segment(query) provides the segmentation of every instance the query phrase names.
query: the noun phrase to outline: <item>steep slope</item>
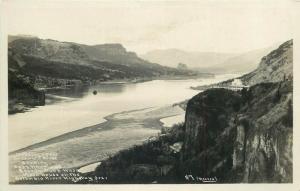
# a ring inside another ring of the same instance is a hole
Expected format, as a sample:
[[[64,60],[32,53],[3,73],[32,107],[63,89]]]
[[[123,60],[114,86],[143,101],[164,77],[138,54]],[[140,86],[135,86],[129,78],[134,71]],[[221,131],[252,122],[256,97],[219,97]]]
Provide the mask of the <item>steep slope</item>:
[[[185,137],[182,155],[182,163],[185,172],[191,172],[199,175],[214,176],[219,176],[222,182],[292,182],[293,170],[292,149],[293,141],[293,72],[292,68],[293,60],[293,43],[291,39],[283,44],[263,58],[256,70],[239,78],[246,85],[252,86],[248,89],[244,88],[243,90],[236,92],[224,89],[214,89],[201,93],[194,97],[188,102],[185,121]],[[233,83],[229,81],[222,84],[227,83]]]
[[[210,68],[210,70],[214,70],[218,73],[244,73],[255,70],[258,66],[260,59],[274,49],[273,45],[272,47],[261,49],[255,50],[240,54],[240,55],[232,57],[223,62],[223,63],[215,65]]]
[[[91,61],[96,61],[116,64],[130,66],[136,66],[141,65],[148,69],[158,67],[166,70],[167,68],[159,65],[148,62],[140,58],[133,52],[129,52],[120,44],[108,44],[88,46],[88,45],[74,43],[68,42],[61,42],[54,40],[49,39],[43,40],[36,37],[23,37],[15,38],[9,43],[9,48],[13,51],[22,55],[32,56],[48,60],[53,61],[71,64],[86,65],[93,66],[93,62],[92,64]],[[12,39],[14,37],[9,37]]]
[[[292,66],[293,60],[292,55],[292,41],[288,41],[266,56],[255,71],[248,78],[242,77],[243,82],[256,85],[236,91],[222,88],[209,89],[193,97],[187,104],[184,124],[177,125],[165,132],[155,140],[122,152],[115,156],[102,162],[95,172],[86,174],[86,176],[108,176],[108,183],[205,183],[210,181],[220,183],[293,183],[293,85]],[[263,78],[265,72],[270,76]]]
[[[182,166],[184,166],[183,172],[192,174],[198,176],[218,177],[220,182],[287,182],[292,182],[292,137],[293,133],[292,126],[292,81],[284,81],[284,82],[260,84],[253,86],[247,92],[246,90],[241,93],[223,89],[212,89],[196,96],[190,100],[187,106],[185,125],[185,136],[182,154]]]
[[[129,52],[120,44],[108,44],[91,46],[67,42],[61,42],[48,39],[44,40],[36,37],[10,36],[10,43],[8,44],[9,52],[9,69],[13,69],[24,75],[28,75],[32,78],[42,79],[39,84],[43,84],[47,87],[52,84],[56,84],[60,81],[66,80],[81,81],[81,83],[99,81],[113,80],[117,79],[121,80],[125,79],[148,78],[163,76],[195,76],[197,73],[190,71],[183,71],[172,68],[164,67],[160,65],[148,62],[140,58],[134,52]]]
[[[239,87],[246,86],[250,86],[261,83],[270,82],[277,82],[282,81],[287,79],[291,80],[293,75],[293,40],[290,40],[280,45],[278,48],[277,48],[269,53],[261,59],[259,64],[257,68],[251,72],[237,78],[228,80],[217,84],[212,84],[207,86],[203,86],[193,87],[195,89],[204,90],[213,87],[224,87],[241,86]]]
[[[125,65],[137,64],[142,63],[148,63],[144,60],[143,60],[137,56],[134,52],[129,52],[120,44],[105,44],[101,45],[97,45],[91,46],[83,45],[79,45],[83,50],[91,59],[96,60],[104,61],[122,64]]]
[[[88,57],[84,51],[78,46],[73,43],[61,42],[53,40],[42,40],[36,37],[31,38],[20,38],[10,42],[8,46],[11,51],[17,54],[35,57],[51,61],[57,61],[65,63],[73,64],[88,65]]]
[[[21,36],[8,36],[8,57],[9,83],[12,96],[9,97],[11,111],[18,104],[22,104],[26,106],[30,106],[39,105],[36,102],[35,93],[42,93],[37,89],[56,87],[64,87],[72,85],[85,84],[91,84],[111,80],[135,81],[142,80],[146,80],[161,77],[167,78],[178,77],[191,77],[200,76],[196,72],[185,70],[180,70],[173,68],[165,67],[158,64],[148,62],[140,58],[133,52],[129,52],[120,44],[108,44],[91,46],[69,42],[61,42],[49,39],[44,40],[33,36]],[[30,86],[24,85],[24,87],[15,85],[16,80],[22,84],[30,84]],[[13,92],[25,92],[24,96]],[[42,96],[40,101],[44,103],[44,97]],[[23,83],[22,79],[26,79],[26,83]]]
[[[266,56],[262,58],[257,69],[252,72],[241,77],[240,78],[243,83],[247,85],[253,85],[258,83],[267,82],[277,82],[283,80],[284,78],[289,79],[291,79],[293,75],[293,40],[289,40],[281,45],[276,49],[271,52]]]
[[[218,183],[291,183],[293,179],[293,122],[292,81],[287,80],[282,82],[258,84],[247,90],[239,91],[234,91],[226,89],[210,89],[193,97],[187,104],[185,123],[177,125],[161,134],[157,139],[121,152],[114,156],[102,162],[95,171],[82,175],[86,177],[107,177],[106,181],[85,181],[84,177],[79,183],[194,183],[206,183],[210,181]]]

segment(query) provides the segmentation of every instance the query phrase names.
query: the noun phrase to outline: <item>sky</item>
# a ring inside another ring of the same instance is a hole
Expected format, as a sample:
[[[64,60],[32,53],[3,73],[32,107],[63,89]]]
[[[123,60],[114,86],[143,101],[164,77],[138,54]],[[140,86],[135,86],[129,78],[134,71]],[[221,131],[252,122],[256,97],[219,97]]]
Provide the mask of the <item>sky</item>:
[[[34,35],[43,38],[87,44],[122,43],[128,50],[142,54],[152,50],[174,48],[190,51],[213,52],[240,53],[267,47],[293,38],[292,33],[291,9],[289,3],[280,3],[281,1],[229,1],[160,1],[120,1],[116,2],[100,1],[28,1],[6,0],[4,5],[6,32],[13,35],[20,34]]]

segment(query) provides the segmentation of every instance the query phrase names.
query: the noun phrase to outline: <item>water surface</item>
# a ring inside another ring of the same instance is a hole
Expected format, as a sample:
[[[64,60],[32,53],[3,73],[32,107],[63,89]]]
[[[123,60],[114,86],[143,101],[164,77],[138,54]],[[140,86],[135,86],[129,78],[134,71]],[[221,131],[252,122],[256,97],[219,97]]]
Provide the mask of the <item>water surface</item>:
[[[78,86],[67,89],[50,90],[46,91],[49,95],[46,101],[46,105],[32,109],[28,112],[15,114],[9,116],[9,151],[14,151],[57,136],[66,133],[86,127],[101,123],[105,121],[104,117],[114,113],[151,107],[158,107],[168,105],[188,99],[200,92],[189,88],[192,86],[204,85],[221,81],[235,77],[234,75],[220,75],[215,78],[182,80],[157,80],[140,83],[129,83],[103,84],[92,86]],[[55,102],[50,100],[55,98],[61,101]],[[94,90],[98,91],[96,95],[92,94]]]

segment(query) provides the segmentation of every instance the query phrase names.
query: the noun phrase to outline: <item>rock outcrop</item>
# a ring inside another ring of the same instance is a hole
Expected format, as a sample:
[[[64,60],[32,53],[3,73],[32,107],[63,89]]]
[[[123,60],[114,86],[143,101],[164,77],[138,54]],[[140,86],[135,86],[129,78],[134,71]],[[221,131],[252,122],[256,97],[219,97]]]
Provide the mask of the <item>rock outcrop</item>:
[[[181,161],[184,173],[189,173],[200,176],[214,176],[218,177],[220,182],[245,182],[249,183],[256,182],[293,182],[293,155],[292,151],[293,139],[293,64],[293,43],[291,39],[283,44],[263,58],[257,69],[250,73],[238,78],[245,85],[252,86],[249,88],[245,88],[239,91],[233,91],[226,89],[211,89],[197,95],[190,100],[187,105],[185,123],[185,135]],[[233,79],[219,84],[233,83]]]
[[[194,89],[200,90],[204,90],[217,87],[224,88],[222,87],[229,88],[235,88],[236,86],[240,87],[247,86],[252,86],[256,84],[270,82],[278,82],[286,80],[291,80],[293,75],[293,40],[289,40],[281,45],[276,49],[272,51],[266,56],[262,58],[258,66],[255,70],[240,77],[232,79],[215,84],[206,85],[202,86],[192,87]],[[236,82],[238,82],[238,86]]]
[[[282,82],[258,84],[240,93],[229,90],[221,89],[212,89],[196,96],[188,102],[185,123],[185,136],[181,162],[185,173],[200,176],[218,177],[220,182],[292,182],[292,138],[293,132],[292,127],[292,81],[286,81]]]
[[[286,79],[290,79],[291,81],[293,74],[293,40],[289,40],[281,45],[276,49],[272,51],[266,56],[262,58],[260,63],[257,69],[252,72],[241,77],[240,78],[243,83],[243,84],[251,86],[252,85],[260,83],[271,82],[278,82]]]
[[[23,76],[19,76],[19,75],[12,71],[9,71],[8,87],[9,107],[9,111],[7,111],[11,114],[18,112],[25,111],[26,107],[39,106],[45,105],[45,93],[34,88],[32,83],[31,85],[29,78]]]

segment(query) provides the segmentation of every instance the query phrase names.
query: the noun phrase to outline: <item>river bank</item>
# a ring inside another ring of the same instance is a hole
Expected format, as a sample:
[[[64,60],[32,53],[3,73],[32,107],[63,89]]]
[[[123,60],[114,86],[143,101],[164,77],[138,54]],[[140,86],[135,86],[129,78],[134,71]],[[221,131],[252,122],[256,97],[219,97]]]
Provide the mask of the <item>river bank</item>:
[[[78,83],[64,83],[58,86],[48,86],[34,85],[35,90],[41,92],[45,93],[44,100],[44,105],[32,105],[25,104],[21,102],[13,102],[13,100],[9,100],[8,114],[11,115],[28,112],[29,111],[40,106],[45,106],[45,105],[54,104],[58,102],[66,101],[70,101],[67,96],[59,96],[51,93],[57,91],[67,91],[78,87],[82,87],[108,85],[136,84],[158,80],[179,80],[177,81],[184,80],[192,80],[206,78],[214,78],[214,74],[205,74],[190,76],[172,76],[166,75],[168,76],[150,77],[139,78],[127,79],[118,79],[102,81],[96,81],[82,82]],[[26,98],[29,99],[31,98]]]
[[[56,160],[49,160],[49,158],[41,159],[38,161],[48,167],[44,168],[40,167],[40,171],[35,171],[35,173],[40,172],[45,172],[52,169],[78,169],[82,167],[93,163],[100,162],[108,157],[113,155],[119,151],[132,147],[134,145],[142,144],[150,138],[158,135],[163,125],[160,119],[180,115],[185,112],[178,106],[164,106],[166,107],[152,108],[148,108],[137,110],[122,112],[105,117],[106,122],[93,126],[74,131],[30,146],[10,153],[9,155],[10,167],[10,182],[14,182],[22,177],[30,177],[24,168],[20,174],[20,169],[36,160],[35,156],[42,156],[46,153],[53,153],[57,156]],[[22,160],[23,165],[19,165]]]
[[[38,107],[29,112],[14,115],[9,117],[9,146],[10,168],[15,168],[10,170],[11,174],[10,181],[15,182],[16,178],[20,177],[20,168],[25,167],[32,168],[31,162],[38,160],[29,156],[42,156],[46,154],[55,155],[55,160],[46,160],[41,162],[47,167],[42,172],[54,169],[71,169],[79,170],[106,159],[108,157],[113,156],[119,151],[133,147],[135,145],[139,145],[150,139],[156,139],[164,125],[170,127],[172,123],[181,121],[184,115],[184,100],[189,99],[200,91],[190,89],[191,86],[213,83],[227,79],[232,76],[219,76],[215,78],[180,80],[157,80],[140,83],[125,83],[103,84],[95,86],[72,88],[65,90],[55,90],[52,95],[51,99],[55,100],[54,104],[49,103],[42,107]],[[92,94],[94,90],[98,91],[97,95]],[[33,176],[27,173],[26,177],[31,177]],[[21,173],[25,170],[21,168]],[[67,98],[71,100],[61,99]]]
[[[108,84],[104,84],[92,86],[77,86],[73,88],[61,90],[61,89],[46,93],[46,105],[32,108],[27,112],[9,115],[9,138],[10,142],[9,147],[10,152],[41,142],[54,137],[89,126],[96,125],[105,121],[104,117],[122,111],[127,111],[150,107],[160,107],[166,105],[172,105],[195,95],[199,91],[190,89],[189,87],[201,83],[205,84],[220,80],[220,78],[202,79],[178,80],[155,80],[142,83]],[[94,90],[98,91],[97,95],[92,94]]]

